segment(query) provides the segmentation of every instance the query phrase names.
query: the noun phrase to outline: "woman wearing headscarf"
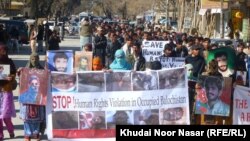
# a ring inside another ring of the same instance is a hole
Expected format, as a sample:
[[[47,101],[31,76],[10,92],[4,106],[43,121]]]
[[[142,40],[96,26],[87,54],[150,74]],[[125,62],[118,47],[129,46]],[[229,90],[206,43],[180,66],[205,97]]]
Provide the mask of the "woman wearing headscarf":
[[[39,141],[40,139],[40,133],[43,135],[46,125],[45,116],[45,106],[37,105],[25,104],[21,104],[20,107],[20,117],[24,122],[24,130],[25,136],[24,134],[25,140],[26,141],[30,141],[32,137],[33,137]],[[30,55],[30,59],[26,65],[26,68],[40,69],[44,69],[44,67],[40,64],[39,60],[39,56],[37,53],[33,53]],[[19,74],[22,73],[22,69],[21,67],[18,71]],[[29,116],[32,112],[33,116]],[[35,113],[36,115],[33,114]],[[35,112],[36,111],[38,112]]]
[[[44,67],[40,64],[39,59],[40,61],[39,56],[37,53],[33,53],[30,55],[30,59],[26,65],[26,68],[33,68],[40,69],[44,69]]]
[[[10,73],[7,78],[3,79],[5,80],[0,80],[0,122],[0,140],[3,140],[4,136],[3,131],[3,122],[4,122],[9,133],[10,137],[10,138],[14,138],[14,128],[11,118],[16,116],[16,113],[14,104],[13,100],[13,96],[12,89],[13,91],[12,85],[15,80],[16,68],[13,61],[8,56],[7,51],[7,47],[5,44],[1,43],[0,44],[0,64],[3,64],[10,65]]]
[[[110,67],[111,70],[131,70],[131,66],[126,60],[125,54],[123,50],[122,49],[118,49],[115,53],[115,60],[111,63],[109,67]]]

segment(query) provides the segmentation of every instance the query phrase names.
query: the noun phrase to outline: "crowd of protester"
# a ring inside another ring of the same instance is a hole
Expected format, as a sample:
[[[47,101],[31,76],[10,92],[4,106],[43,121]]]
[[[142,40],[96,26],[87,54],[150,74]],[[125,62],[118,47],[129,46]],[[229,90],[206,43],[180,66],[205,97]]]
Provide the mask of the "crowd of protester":
[[[231,77],[233,81],[232,88],[235,84],[236,71],[247,71],[246,61],[249,54],[250,56],[250,48],[249,44],[239,40],[231,48],[235,49],[236,61],[236,66],[232,70],[225,72],[222,67],[220,70],[220,65],[223,58],[217,57],[208,64],[207,62],[208,52],[217,48],[230,48],[227,46],[223,46],[216,44],[211,44],[211,39],[197,35],[190,35],[186,33],[181,33],[169,31],[165,31],[161,28],[150,25],[138,27],[131,26],[123,23],[118,24],[98,23],[91,22],[87,17],[81,23],[79,48],[84,52],[93,51],[93,71],[98,70],[123,70],[144,71],[148,69],[155,70],[163,69],[159,60],[156,60],[150,63],[146,61],[142,53],[142,45],[143,41],[166,41],[168,42],[164,47],[162,54],[159,58],[164,57],[181,57],[185,58],[186,67],[192,71],[192,77],[197,78],[202,75],[221,77]],[[0,140],[3,140],[3,122],[5,123],[11,138],[14,138],[14,127],[11,118],[15,117],[16,113],[13,106],[13,92],[11,82],[15,79],[16,73],[20,76],[21,69],[16,70],[15,65],[8,55],[7,37],[9,33],[5,32],[2,26],[0,26],[0,60],[1,64],[10,64],[11,68],[11,73],[7,80],[0,80],[0,110],[5,109],[0,114]],[[61,41],[57,31],[52,31],[46,26],[39,24],[37,27],[31,24],[29,33],[31,50],[32,53],[29,64],[25,67],[32,68],[42,68],[39,63],[38,53],[50,50],[60,50],[59,44]],[[39,140],[39,135],[44,132],[44,118],[39,118],[36,120],[30,120],[27,117],[33,110],[39,110],[44,113],[44,106],[22,105],[21,107],[21,111],[24,122],[25,139],[28,141],[33,137]],[[233,116],[225,117],[213,117],[214,124],[230,124]],[[189,90],[191,113],[194,115],[192,111],[193,107],[192,105],[195,99],[195,91],[199,86],[195,84]],[[200,124],[200,117],[191,116],[191,124]],[[48,45],[48,49],[43,45],[43,41]],[[36,42],[38,42],[38,46],[36,46]],[[207,118],[211,120],[211,116]]]

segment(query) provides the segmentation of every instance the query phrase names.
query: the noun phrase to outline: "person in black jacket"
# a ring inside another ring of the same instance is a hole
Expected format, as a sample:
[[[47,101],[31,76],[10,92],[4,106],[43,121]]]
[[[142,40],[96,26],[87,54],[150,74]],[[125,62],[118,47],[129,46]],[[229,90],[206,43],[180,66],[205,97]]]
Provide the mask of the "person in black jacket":
[[[93,56],[99,56],[101,58],[102,62],[102,64],[105,64],[106,46],[107,48],[107,39],[104,35],[103,30],[101,27],[98,27],[97,30],[98,31],[97,34],[94,39],[94,45]]]
[[[43,52],[43,43],[44,31],[44,27],[41,22],[38,26],[38,32],[37,39],[38,47],[37,48],[37,52]]]
[[[133,50],[133,57],[132,66],[133,66],[132,70],[137,71],[145,71],[146,67],[146,61],[142,54],[141,48],[140,45],[141,44],[135,43],[132,48]]]
[[[246,61],[248,56],[246,56],[248,55],[244,53],[243,50],[245,46],[244,43],[239,43],[237,47],[237,53],[236,60],[237,58],[236,62],[237,60],[236,65],[237,63],[236,68],[236,70],[245,71],[247,70]]]
[[[191,51],[191,55],[187,56],[185,59],[185,64],[192,64],[193,66],[193,75],[194,77],[198,77],[202,72],[204,72],[206,64],[205,60],[201,55],[200,57],[199,52],[201,48],[199,45],[194,45],[191,47],[192,53]]]
[[[57,33],[58,32],[54,31],[53,32],[49,39],[49,49],[47,50],[59,50],[60,49],[59,44],[61,42],[60,38]]]
[[[111,40],[111,42],[107,47],[106,49],[107,61],[106,63],[107,69],[109,65],[114,61],[115,57],[115,52],[119,49],[121,49],[122,45],[120,43],[117,39],[117,35],[116,34],[112,34],[111,38],[110,36]]]
[[[164,51],[163,52],[164,54],[160,57],[176,57],[176,53],[174,49],[172,48],[174,48],[173,45],[169,44],[166,44],[164,47]]]

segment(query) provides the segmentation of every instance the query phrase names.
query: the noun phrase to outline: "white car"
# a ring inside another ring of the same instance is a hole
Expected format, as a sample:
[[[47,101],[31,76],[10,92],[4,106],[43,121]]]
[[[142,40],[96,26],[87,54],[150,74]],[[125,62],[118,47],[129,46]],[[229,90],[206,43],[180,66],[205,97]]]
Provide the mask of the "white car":
[[[53,31],[55,26],[55,21],[47,21],[49,22],[45,21],[43,23],[44,25],[47,24],[49,25],[49,29]]]

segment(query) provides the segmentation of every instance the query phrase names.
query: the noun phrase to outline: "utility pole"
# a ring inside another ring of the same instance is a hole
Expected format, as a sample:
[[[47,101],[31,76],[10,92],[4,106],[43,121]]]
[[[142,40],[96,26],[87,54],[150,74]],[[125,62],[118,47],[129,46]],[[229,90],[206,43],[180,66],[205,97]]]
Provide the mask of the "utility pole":
[[[168,29],[169,17],[169,0],[166,0],[166,19],[167,23],[166,26]]]
[[[224,19],[223,8],[223,4],[224,0],[220,0],[221,4],[221,8],[220,19],[220,35],[223,40],[224,37]]]

